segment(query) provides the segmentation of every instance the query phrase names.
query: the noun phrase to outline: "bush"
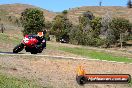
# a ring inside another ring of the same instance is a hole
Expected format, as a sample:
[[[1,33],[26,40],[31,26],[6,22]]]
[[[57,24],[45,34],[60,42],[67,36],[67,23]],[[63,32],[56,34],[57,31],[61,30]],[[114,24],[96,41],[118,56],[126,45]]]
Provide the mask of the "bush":
[[[96,40],[96,42],[95,46],[97,47],[98,46],[102,46],[106,44],[106,40],[104,39],[98,38],[94,39]]]
[[[43,11],[40,10],[35,8],[30,8],[25,10],[23,10],[25,11],[21,13],[21,17],[22,25],[24,28],[23,33],[24,35],[29,34],[35,34],[40,31],[42,31],[42,30],[44,26],[44,18]]]
[[[101,27],[102,27],[101,22],[101,18],[97,17],[96,16],[93,20],[92,19],[90,23],[93,33],[94,33],[93,37],[98,37],[100,35]]]
[[[95,17],[92,12],[88,11],[83,13],[83,17],[85,17],[90,20],[93,20]]]
[[[47,41],[51,41],[50,40],[49,32],[48,34],[47,32],[45,36]]]
[[[49,33],[50,31],[50,30],[52,27],[52,23],[48,21],[46,21],[45,24],[45,28]]]
[[[93,37],[94,33],[89,31],[84,32],[84,33],[80,30],[78,26],[75,26],[70,32],[69,34],[70,38],[70,43],[73,44],[84,45],[95,46],[99,46],[104,44],[105,43],[104,40],[99,38],[100,37]]]
[[[83,36],[82,35],[82,31],[78,29],[80,28],[77,26],[72,26],[74,27],[70,30],[69,35],[70,43],[73,44],[77,44],[75,45],[80,44],[81,44]]]
[[[65,15],[69,13],[68,12],[67,10],[63,10],[65,11],[61,11],[63,12],[61,13]]]
[[[90,21],[94,19],[95,17],[92,12],[88,11],[86,12],[84,12],[83,15],[78,18],[79,20],[79,24],[80,28],[85,28],[87,24],[90,24]]]
[[[82,40],[83,38],[82,42],[83,41],[82,45],[97,46],[95,47],[103,45],[105,43],[104,40],[98,37],[93,37],[93,34],[88,32],[85,32],[83,35],[83,36]]]

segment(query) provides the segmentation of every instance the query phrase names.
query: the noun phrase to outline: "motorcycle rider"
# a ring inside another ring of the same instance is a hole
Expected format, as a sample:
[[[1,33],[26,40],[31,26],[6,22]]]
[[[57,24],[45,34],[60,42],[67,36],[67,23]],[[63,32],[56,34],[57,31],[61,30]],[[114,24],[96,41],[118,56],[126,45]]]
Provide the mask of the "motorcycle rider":
[[[38,39],[37,48],[43,47],[41,48],[46,48],[46,43],[45,32],[38,32],[37,36],[36,37],[37,41]]]

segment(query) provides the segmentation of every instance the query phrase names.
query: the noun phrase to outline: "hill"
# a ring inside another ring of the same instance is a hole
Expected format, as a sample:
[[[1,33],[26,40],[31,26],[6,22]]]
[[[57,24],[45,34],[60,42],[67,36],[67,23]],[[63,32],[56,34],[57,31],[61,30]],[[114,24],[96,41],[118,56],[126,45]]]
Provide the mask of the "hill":
[[[84,7],[79,7],[73,8],[68,10],[68,17],[72,22],[76,24],[78,21],[78,17],[82,15],[82,13],[87,12],[85,11],[89,11],[93,12],[94,15],[100,17],[101,17],[107,13],[109,13],[113,16],[111,17],[122,17],[128,19],[132,22],[132,17],[131,12],[132,14],[132,9],[126,7],[116,6],[100,6],[102,7],[98,6],[82,6]]]
[[[56,13],[43,9],[38,7],[26,4],[3,4],[5,5],[0,5],[0,17],[1,15],[4,16],[11,16],[20,17],[21,13],[22,12],[27,8],[38,8],[43,10],[46,21],[50,21],[55,17]]]
[[[132,14],[132,9],[126,8],[128,7],[116,6],[100,6],[102,7],[98,6],[81,6],[83,7],[78,7],[69,9],[68,12],[68,18],[75,24],[79,23],[78,22],[78,17],[82,15],[82,13],[87,12],[85,11],[89,11],[93,12],[94,15],[100,17],[101,17],[107,13],[109,13],[113,16],[111,17],[122,17],[128,19],[132,22],[132,17],[131,12]],[[52,21],[53,18],[58,14],[60,14],[60,12],[57,13],[57,12],[48,11],[48,10],[37,7],[32,5],[24,4],[3,4],[5,5],[0,5],[0,16],[7,18],[7,16],[11,16],[20,17],[21,12],[25,10],[23,9],[30,8],[38,8],[43,10],[46,21]]]

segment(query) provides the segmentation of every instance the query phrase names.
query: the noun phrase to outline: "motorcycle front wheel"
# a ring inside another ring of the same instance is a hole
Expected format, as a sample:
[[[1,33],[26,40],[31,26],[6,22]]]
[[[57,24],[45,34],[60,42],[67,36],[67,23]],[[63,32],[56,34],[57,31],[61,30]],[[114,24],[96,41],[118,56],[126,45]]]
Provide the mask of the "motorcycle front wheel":
[[[18,45],[13,49],[13,53],[17,53],[23,50],[24,48],[24,44],[23,45],[22,43]]]

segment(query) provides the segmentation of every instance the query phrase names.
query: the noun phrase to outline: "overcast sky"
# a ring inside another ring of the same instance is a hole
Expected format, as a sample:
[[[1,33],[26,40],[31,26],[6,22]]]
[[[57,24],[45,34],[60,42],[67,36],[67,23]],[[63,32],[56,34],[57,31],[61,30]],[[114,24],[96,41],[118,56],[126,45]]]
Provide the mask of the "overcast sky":
[[[0,0],[0,4],[8,4],[17,3],[28,4],[37,6],[51,11],[58,12],[62,11],[66,9],[77,7],[84,6],[99,6],[99,2],[102,1],[102,5],[105,6],[126,6],[128,0]]]

